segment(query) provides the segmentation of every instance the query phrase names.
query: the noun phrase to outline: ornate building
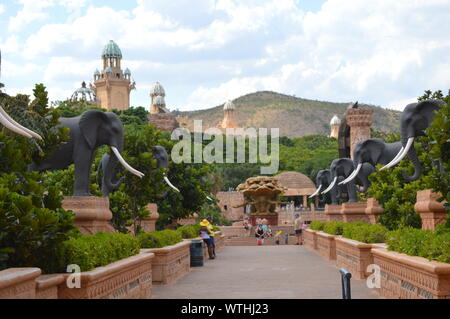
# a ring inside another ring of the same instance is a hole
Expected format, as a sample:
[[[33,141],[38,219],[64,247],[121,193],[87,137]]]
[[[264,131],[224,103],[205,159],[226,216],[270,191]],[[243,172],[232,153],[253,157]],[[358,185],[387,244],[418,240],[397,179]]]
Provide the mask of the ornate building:
[[[339,135],[339,128],[341,124],[341,121],[337,115],[334,115],[330,122],[331,131],[329,137],[332,137],[337,139]]]
[[[104,48],[102,55],[103,63],[103,67],[102,71],[96,70],[94,74],[94,85],[91,85],[91,89],[94,91],[97,98],[97,104],[103,108],[110,110],[114,109],[121,110],[127,110],[130,106],[130,94],[131,90],[135,89],[135,82],[131,80],[131,71],[127,68],[124,72],[121,68],[122,53],[118,45],[112,39]]]
[[[166,131],[171,132],[176,128],[180,127],[179,120],[175,114],[169,111],[166,107],[165,98],[166,94],[164,89],[160,83],[156,82],[153,86],[150,91],[151,102],[150,109],[150,113],[148,117],[149,123],[155,126],[162,131]]]

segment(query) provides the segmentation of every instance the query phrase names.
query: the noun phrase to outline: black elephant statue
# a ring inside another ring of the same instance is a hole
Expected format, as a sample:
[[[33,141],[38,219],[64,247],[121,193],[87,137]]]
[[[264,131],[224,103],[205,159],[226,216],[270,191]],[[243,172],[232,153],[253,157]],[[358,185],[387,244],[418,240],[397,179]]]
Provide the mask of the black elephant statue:
[[[396,156],[402,148],[402,142],[387,143],[380,139],[376,138],[372,138],[360,142],[356,145],[353,151],[353,161],[356,168],[351,174],[348,178],[341,182],[340,184],[346,184],[355,178],[358,174],[362,168],[364,163],[370,163],[374,168],[378,164],[382,164],[384,165],[390,163]],[[368,183],[370,188],[370,183],[368,179],[367,182]]]
[[[417,103],[413,103],[406,106],[400,117],[400,126],[402,149],[394,159],[384,167],[381,169],[391,168],[399,163],[407,154],[415,168],[414,174],[410,176],[403,170],[403,175],[407,181],[414,181],[418,179],[422,172],[422,167],[416,152],[414,145],[414,140],[418,137],[425,135],[425,131],[430,125],[434,118],[435,114],[441,107],[445,102],[436,98],[435,100],[427,100]]]
[[[109,154],[104,154],[99,165],[97,173],[97,180],[102,190],[103,195],[106,196],[118,189],[123,181],[123,176],[121,179],[117,179],[114,165],[110,165],[111,157]],[[161,146],[154,146],[152,150],[152,154],[156,159],[158,168],[163,167],[168,168],[169,157],[167,152],[165,148]],[[166,175],[164,175],[164,179],[167,184],[173,189],[179,192],[179,189],[174,186],[170,181]],[[100,179],[101,172],[103,173],[103,177]],[[165,194],[161,196],[165,197]]]
[[[368,163],[364,163],[361,168],[359,172],[356,176],[356,178],[346,184],[348,196],[348,202],[357,202],[356,192],[365,192],[370,185],[368,180],[368,176],[373,173],[375,169],[372,165]],[[352,160],[348,158],[339,158],[341,159],[336,159],[331,163],[330,168],[331,173],[332,177],[332,181],[328,188],[321,193],[325,194],[338,186],[339,178],[343,180],[349,177],[354,170],[354,164]],[[356,184],[363,187],[362,191],[357,189]]]
[[[313,198],[315,196],[320,195],[320,196],[319,200],[325,204],[329,204],[336,205],[338,204],[337,199],[337,188],[333,188],[330,192],[327,193],[322,195],[320,192],[325,189],[331,184],[332,180],[332,175],[330,169],[325,169],[327,170],[321,170],[317,173],[316,178],[316,185],[317,189],[316,190],[313,194],[309,196],[309,198]]]
[[[107,169],[112,171],[118,161],[131,173],[140,177],[144,177],[144,174],[134,169],[123,159],[122,155],[124,139],[123,134],[123,126],[117,115],[111,112],[104,112],[96,110],[88,110],[79,116],[71,118],[60,118],[60,124],[56,127],[66,127],[70,129],[70,138],[68,142],[63,144],[54,152],[50,156],[39,163],[34,163],[30,165],[29,169],[38,171],[66,169],[72,162],[75,166],[74,196],[90,196],[89,180],[90,172],[96,149],[103,145],[109,145],[112,152]]]

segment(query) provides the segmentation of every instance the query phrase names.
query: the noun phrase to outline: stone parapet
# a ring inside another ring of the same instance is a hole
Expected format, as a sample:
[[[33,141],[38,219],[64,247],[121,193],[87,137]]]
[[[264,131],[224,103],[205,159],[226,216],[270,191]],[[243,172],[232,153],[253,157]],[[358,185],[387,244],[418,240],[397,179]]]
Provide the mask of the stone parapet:
[[[343,216],[341,213],[342,206],[340,205],[330,205],[326,204],[325,207],[325,211],[326,221],[333,221],[342,222],[343,220]]]
[[[317,240],[317,249],[319,254],[324,257],[328,260],[336,260],[336,248],[335,237],[337,236],[332,235],[319,231],[320,232],[316,232]]]
[[[344,238],[339,236],[335,238],[336,248],[336,266],[339,268],[344,268],[350,272],[355,278],[360,279],[364,279],[371,274],[367,272],[367,267],[373,263],[373,257],[370,250],[374,247],[372,244],[367,244],[353,240]]]
[[[367,207],[367,203],[365,202],[347,202],[342,204],[341,213],[343,217],[343,221],[348,223],[353,222],[369,222],[369,218],[366,213],[365,211]]]
[[[75,196],[73,197],[65,197],[62,203],[62,207],[66,210],[72,210],[75,214],[74,225],[78,227],[83,234],[93,234],[100,232],[114,233],[115,231],[109,222],[112,218],[112,214],[109,208],[109,199],[104,197],[96,197],[92,196],[82,197]]]
[[[153,284],[169,284],[174,282],[186,275],[190,270],[190,241],[183,241],[178,244],[161,248],[143,249],[140,251],[143,253],[153,253],[155,256],[152,263],[153,271]]]
[[[81,288],[68,288],[66,282],[70,274],[64,274],[64,282],[58,286],[58,293],[59,299],[148,299],[151,297],[152,283],[152,260],[156,255],[150,253],[146,254],[139,254],[110,264],[90,271],[80,273]]]
[[[64,282],[64,276],[60,274],[51,274],[39,276],[36,280],[36,299],[58,299],[58,286]]]
[[[381,282],[380,295],[385,298],[402,299],[450,299],[450,264],[430,261],[422,257],[410,256],[392,251],[382,248],[372,248],[372,254],[374,259],[374,263],[380,267],[381,275]]]
[[[417,192],[417,201],[415,205],[415,210],[420,214],[422,221],[422,230],[430,230],[434,231],[437,225],[445,223],[448,213],[444,207],[445,202],[438,202],[437,199],[441,197],[441,194],[434,193],[432,190],[423,190]]]
[[[41,274],[41,270],[38,268],[10,268],[5,270],[0,271],[0,299],[36,299],[36,280]]]
[[[317,250],[317,238],[316,231],[311,229],[307,229],[303,231],[303,235],[305,246],[311,249]]]

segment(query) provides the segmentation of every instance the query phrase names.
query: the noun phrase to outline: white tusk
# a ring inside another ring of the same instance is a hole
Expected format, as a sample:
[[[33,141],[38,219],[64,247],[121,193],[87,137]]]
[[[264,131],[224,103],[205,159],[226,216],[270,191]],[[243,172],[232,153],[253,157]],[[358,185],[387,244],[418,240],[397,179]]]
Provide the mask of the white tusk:
[[[318,195],[322,187],[322,183],[318,188],[313,194],[309,196],[309,198],[313,198],[314,196]]]
[[[180,190],[171,183],[167,176],[164,176],[164,180],[170,187],[178,192],[180,192]]]
[[[329,192],[335,185],[337,181],[337,177],[335,177],[333,181],[326,190],[325,190],[320,194],[325,194]]]
[[[394,160],[392,162],[385,166],[387,168],[391,168],[396,165],[401,161],[402,161],[405,156],[406,156],[414,142],[415,137],[410,137],[407,142],[407,144],[400,155]],[[384,167],[383,168],[384,170]]]
[[[24,131],[30,135],[30,136],[40,140],[43,140],[41,136],[33,131],[25,127],[18,123],[12,118],[7,113],[0,105],[0,112],[4,117],[5,119],[18,128]],[[27,135],[26,137],[28,137]]]
[[[357,177],[357,176],[361,169],[363,165],[362,163],[359,163],[356,169],[349,177],[339,184],[339,185],[343,184],[347,184],[348,183]]]
[[[112,147],[111,145],[111,148],[114,153],[123,167],[131,173],[141,178],[145,175],[141,172],[133,168],[125,161],[116,147]]]
[[[208,196],[206,197],[209,201],[213,201],[214,200],[210,197]]]
[[[390,168],[392,166],[392,162],[393,163],[399,158],[402,153],[404,149],[404,147],[401,147],[400,151],[397,154],[394,158],[394,159],[390,160],[392,161],[390,162],[380,169],[381,170],[385,170],[383,169]]]
[[[8,129],[18,134],[31,139],[33,137],[28,133],[26,132],[14,125],[10,122],[7,119],[7,118],[3,115],[7,113],[0,107],[0,110],[3,110],[3,112],[0,111],[0,123],[6,127]]]

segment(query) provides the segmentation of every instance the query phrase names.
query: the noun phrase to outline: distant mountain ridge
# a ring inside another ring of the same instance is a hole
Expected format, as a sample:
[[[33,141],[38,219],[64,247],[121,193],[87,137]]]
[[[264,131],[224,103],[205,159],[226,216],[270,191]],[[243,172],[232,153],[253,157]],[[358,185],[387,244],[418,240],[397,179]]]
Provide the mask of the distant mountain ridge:
[[[330,120],[336,114],[341,120],[350,103],[338,103],[310,100],[268,91],[262,91],[254,93],[248,94],[233,100],[236,107],[235,116],[240,127],[271,128],[280,128],[280,136],[286,136],[291,138],[304,136],[313,134],[326,135],[330,135]],[[372,129],[388,132],[393,131],[399,131],[399,117],[401,112],[385,109],[381,107],[359,103],[361,108],[372,108],[374,112]],[[215,127],[220,123],[223,118],[223,103],[222,105],[207,109],[195,111],[180,112],[181,116],[188,117],[189,128],[192,129],[192,124],[194,120],[203,120],[203,127]]]

